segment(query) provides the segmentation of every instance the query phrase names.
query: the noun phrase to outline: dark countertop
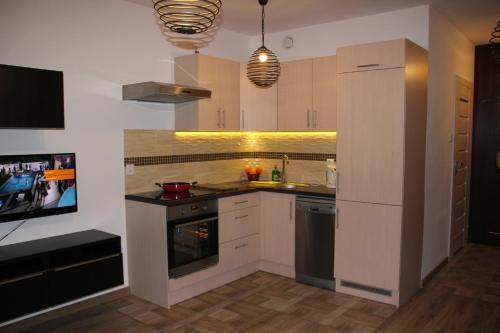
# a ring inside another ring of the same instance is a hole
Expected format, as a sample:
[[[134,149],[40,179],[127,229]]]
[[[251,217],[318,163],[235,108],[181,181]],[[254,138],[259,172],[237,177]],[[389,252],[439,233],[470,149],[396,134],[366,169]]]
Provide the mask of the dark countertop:
[[[228,183],[205,185],[211,188],[206,188],[203,184],[195,186],[193,190],[202,192],[202,195],[191,197],[185,197],[179,194],[179,198],[175,198],[175,193],[168,200],[162,199],[163,191],[157,191],[125,195],[125,199],[135,201],[167,206],[172,206],[208,200],[261,191],[274,192],[288,194],[331,198],[335,198],[335,189],[328,188],[323,185],[312,185],[308,187],[285,188],[281,187],[250,187],[247,182],[232,182]]]

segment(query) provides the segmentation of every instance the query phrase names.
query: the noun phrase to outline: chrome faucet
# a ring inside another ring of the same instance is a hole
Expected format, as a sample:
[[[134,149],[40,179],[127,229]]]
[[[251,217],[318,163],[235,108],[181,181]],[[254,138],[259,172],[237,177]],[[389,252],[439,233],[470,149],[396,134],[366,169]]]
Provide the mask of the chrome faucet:
[[[281,183],[287,183],[286,165],[290,164],[289,163],[289,159],[287,155],[285,154],[282,159],[282,166],[281,179]]]

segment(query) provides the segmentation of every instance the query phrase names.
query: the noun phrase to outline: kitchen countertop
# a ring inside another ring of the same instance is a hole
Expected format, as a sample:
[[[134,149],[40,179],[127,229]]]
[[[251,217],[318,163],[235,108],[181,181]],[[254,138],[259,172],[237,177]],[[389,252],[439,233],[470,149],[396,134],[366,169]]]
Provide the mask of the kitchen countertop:
[[[181,197],[167,200],[162,199],[163,194],[163,190],[149,192],[125,195],[126,200],[138,201],[148,203],[167,206],[171,206],[202,201],[215,199],[249,193],[263,191],[280,193],[331,198],[335,199],[336,190],[327,187],[323,185],[313,185],[306,187],[285,188],[283,187],[250,187],[247,182],[230,182],[226,183],[201,185],[194,186],[193,190],[203,192],[202,194],[192,197],[185,197],[181,195]],[[214,189],[216,188],[225,188],[223,189]]]

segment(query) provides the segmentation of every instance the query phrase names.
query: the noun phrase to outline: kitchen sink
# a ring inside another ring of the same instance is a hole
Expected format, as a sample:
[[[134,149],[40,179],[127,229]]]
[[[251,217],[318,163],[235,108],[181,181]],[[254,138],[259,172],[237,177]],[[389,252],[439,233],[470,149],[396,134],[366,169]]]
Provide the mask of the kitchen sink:
[[[283,183],[275,181],[252,181],[248,183],[249,188],[250,187],[275,187],[288,188],[307,187],[311,186],[310,184],[294,182],[289,182]]]

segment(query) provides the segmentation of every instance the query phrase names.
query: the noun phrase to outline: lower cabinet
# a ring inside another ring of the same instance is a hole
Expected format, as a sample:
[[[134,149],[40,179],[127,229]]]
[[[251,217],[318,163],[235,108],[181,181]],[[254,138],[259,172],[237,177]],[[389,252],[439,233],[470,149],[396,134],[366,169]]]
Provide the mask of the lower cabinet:
[[[280,193],[261,192],[261,211],[260,224],[262,269],[274,273],[294,277],[295,247],[295,195],[284,194]]]
[[[223,267],[224,271],[230,271],[237,268],[259,260],[259,247],[260,247],[258,234],[254,234],[254,235],[247,237],[242,238],[225,243],[220,245],[220,255],[221,263]]]
[[[335,263],[334,270],[337,283],[337,290],[342,291],[344,287],[352,291],[360,290],[359,296],[368,297],[363,292],[372,293],[375,298],[380,297],[376,300],[387,301],[392,298],[396,299],[399,292],[402,219],[402,208],[398,206],[353,202],[337,200],[337,223],[335,239]]]

